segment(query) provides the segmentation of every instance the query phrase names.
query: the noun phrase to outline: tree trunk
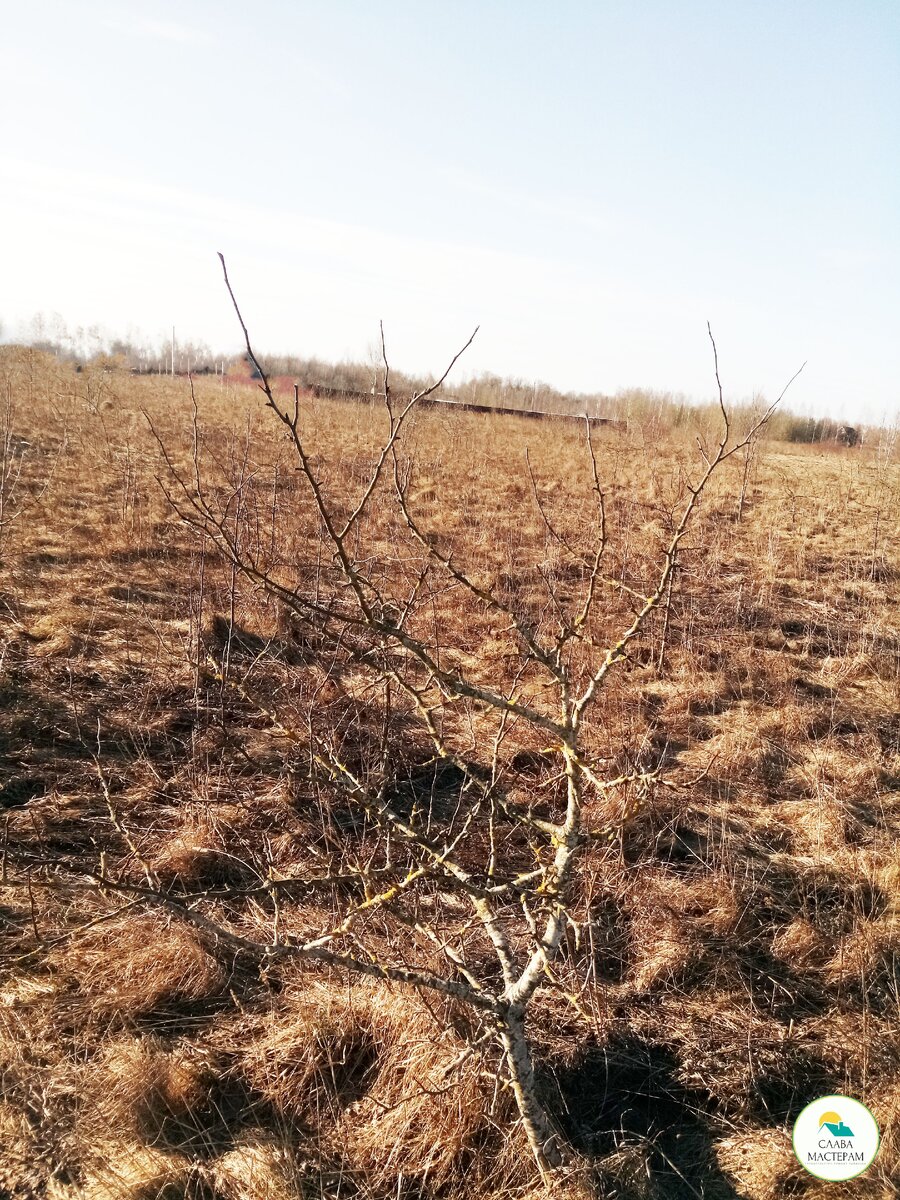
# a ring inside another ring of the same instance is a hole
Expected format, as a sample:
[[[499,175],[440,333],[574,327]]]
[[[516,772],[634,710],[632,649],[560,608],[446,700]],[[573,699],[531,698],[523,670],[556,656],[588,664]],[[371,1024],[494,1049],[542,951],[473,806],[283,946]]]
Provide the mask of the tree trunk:
[[[523,1013],[514,1010],[507,1013],[501,1031],[501,1037],[506,1053],[511,1082],[521,1119],[533,1153],[543,1176],[554,1168],[564,1165],[565,1159],[560,1135],[553,1127],[550,1118],[537,1097],[533,1059],[525,1033]]]

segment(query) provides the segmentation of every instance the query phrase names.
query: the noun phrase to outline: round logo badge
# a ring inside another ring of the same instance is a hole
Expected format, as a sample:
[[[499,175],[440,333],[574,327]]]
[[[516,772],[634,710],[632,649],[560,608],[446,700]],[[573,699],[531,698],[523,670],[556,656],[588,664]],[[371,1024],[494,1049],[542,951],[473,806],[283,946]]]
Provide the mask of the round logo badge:
[[[793,1133],[793,1146],[795,1154],[802,1166],[811,1174],[821,1179],[832,1181],[848,1180],[860,1174],[870,1166],[878,1151],[880,1139],[879,1128],[872,1114],[863,1104],[846,1096],[830,1095],[818,1099],[805,1107],[796,1120]]]

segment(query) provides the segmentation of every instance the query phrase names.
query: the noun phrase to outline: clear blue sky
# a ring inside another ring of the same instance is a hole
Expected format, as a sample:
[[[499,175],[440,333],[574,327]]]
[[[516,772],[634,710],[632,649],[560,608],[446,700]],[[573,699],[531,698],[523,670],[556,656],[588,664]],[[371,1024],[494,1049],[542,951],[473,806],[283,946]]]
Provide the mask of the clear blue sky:
[[[223,250],[259,347],[333,358],[367,358],[383,317],[394,364],[412,370],[438,369],[478,322],[483,327],[462,372],[489,370],[588,391],[645,386],[708,397],[712,381],[705,322],[712,321],[729,395],[774,394],[805,358],[810,362],[791,395],[795,407],[871,421],[900,409],[900,9],[898,0],[536,3],[454,1],[105,3],[92,0],[6,2],[0,44],[0,319],[8,336],[36,311],[156,337],[169,327],[229,351],[239,344],[214,252]]]

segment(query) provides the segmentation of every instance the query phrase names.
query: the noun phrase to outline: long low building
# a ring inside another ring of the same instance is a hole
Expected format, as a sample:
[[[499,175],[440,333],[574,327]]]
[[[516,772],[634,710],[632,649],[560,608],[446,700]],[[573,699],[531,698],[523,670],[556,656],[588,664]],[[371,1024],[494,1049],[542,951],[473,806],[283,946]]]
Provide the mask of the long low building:
[[[627,428],[627,422],[607,417],[490,405],[469,401],[459,401],[431,396],[418,401],[423,406],[464,411],[470,411],[513,416],[539,420],[561,420],[582,422],[586,420],[592,425],[600,425],[623,430]],[[383,393],[377,393],[337,388],[325,385],[311,384],[303,387],[304,391],[315,398],[341,399],[372,403],[383,399]]]

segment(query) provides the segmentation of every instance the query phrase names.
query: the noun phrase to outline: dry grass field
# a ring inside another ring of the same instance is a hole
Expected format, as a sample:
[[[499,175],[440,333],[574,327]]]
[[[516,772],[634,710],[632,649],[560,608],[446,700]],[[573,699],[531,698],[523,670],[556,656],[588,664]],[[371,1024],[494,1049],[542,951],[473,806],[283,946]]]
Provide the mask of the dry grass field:
[[[292,448],[253,385],[198,380],[196,430],[188,381],[71,367],[31,350],[1,348],[0,405],[7,404],[0,515],[0,955],[0,1196],[65,1200],[237,1200],[537,1197],[546,1194],[492,1042],[466,1053],[478,1031],[454,997],[288,956],[254,959],[243,943],[283,945],[329,928],[359,900],[351,887],[279,893],[266,885],[317,871],[390,869],[384,834],[312,761],[311,744],[336,745],[358,773],[389,770],[394,807],[451,824],[465,814],[468,775],[434,753],[399,701],[385,719],[385,665],[372,674],[372,650],[289,614],[176,515],[161,486],[180,496],[169,465],[190,481],[197,462],[206,494],[245,554],[306,595],[340,597],[331,552]],[[711,481],[683,545],[666,615],[659,605],[597,698],[583,744],[608,777],[631,780],[586,799],[587,821],[608,835],[584,844],[568,904],[575,932],[551,966],[527,1013],[541,1097],[575,1164],[550,1185],[558,1195],[645,1200],[897,1197],[900,1165],[900,466],[888,447],[802,448],[763,439],[748,466],[747,498],[737,519],[745,456],[734,455]],[[424,409],[411,417],[401,445],[409,502],[428,542],[501,599],[526,630],[548,631],[585,582],[572,546],[588,552],[597,527],[590,458],[580,425]],[[618,639],[655,577],[676,516],[714,432],[702,427],[596,430],[593,447],[606,505],[608,551],[590,635],[575,645],[572,669]],[[504,817],[491,824],[491,856],[524,872],[543,854],[526,831],[552,813],[561,781],[544,732],[467,702],[446,708],[444,736],[472,771],[501,781]],[[455,671],[545,712],[547,685],[523,660],[520,634],[449,574],[434,573],[416,592],[415,629]],[[413,901],[376,903],[353,924],[358,953],[436,971],[450,942],[489,979],[490,964],[457,894],[423,888]],[[882,1151],[869,1173],[847,1184],[817,1183],[793,1158],[789,1128],[806,1101],[840,1092],[867,1102],[882,1127]],[[300,409],[309,461],[336,512],[352,510],[386,429],[381,408],[319,400]],[[386,595],[412,595],[428,548],[409,535],[386,474],[354,535],[357,560]]]

